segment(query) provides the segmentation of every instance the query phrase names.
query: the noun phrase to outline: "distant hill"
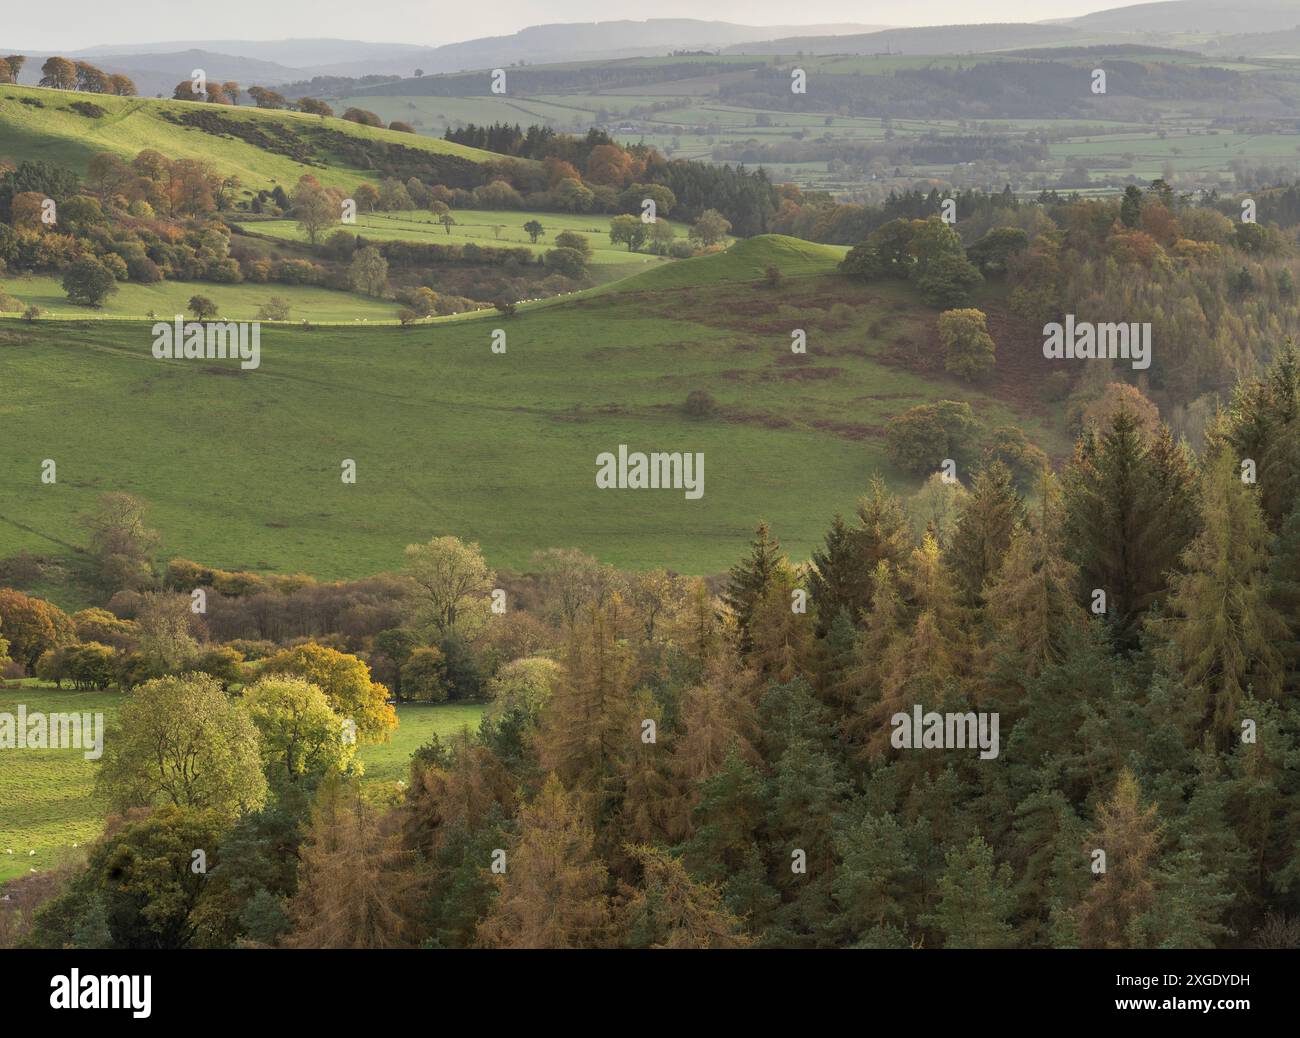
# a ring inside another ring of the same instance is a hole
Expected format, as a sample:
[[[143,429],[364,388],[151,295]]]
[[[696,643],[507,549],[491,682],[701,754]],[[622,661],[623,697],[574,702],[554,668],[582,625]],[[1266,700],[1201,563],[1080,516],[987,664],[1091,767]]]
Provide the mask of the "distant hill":
[[[1295,0],[1168,0],[1168,2],[1147,3],[1105,10],[1066,20],[1065,24],[1087,31],[1175,33],[1179,32],[1240,33],[1247,29],[1253,33],[1292,29],[1300,25],[1300,7]]]
[[[162,95],[170,98],[178,82],[191,79],[194,70],[202,69],[210,80],[223,82],[235,81],[246,87],[254,84],[271,86],[301,78],[299,71],[274,62],[248,58],[208,50],[193,49],[171,53],[151,53],[119,56],[85,57],[108,73],[124,73],[133,80],[142,96]],[[38,78],[43,57],[29,63]],[[23,76],[26,82],[33,77]]]
[[[602,60],[663,55],[673,50],[720,50],[728,46],[798,33],[828,37],[877,31],[884,26],[856,23],[838,23],[801,26],[752,26],[692,19],[652,19],[644,21],[619,21],[538,25],[510,35],[487,37],[435,47],[327,39],[176,41],[134,45],[103,45],[60,54],[72,58],[83,58],[108,71],[130,75],[145,95],[170,94],[176,83],[201,67],[213,78],[270,86],[307,81],[314,77],[412,76],[417,69],[428,74],[586,60]],[[53,52],[32,52],[21,82],[36,84],[41,63]]]
[[[854,23],[804,26],[749,26],[717,21],[686,19],[651,19],[644,21],[618,21],[540,25],[527,28],[511,35],[481,38],[432,49],[420,57],[424,72],[453,72],[506,66],[514,63],[539,64],[572,61],[662,55],[671,50],[715,49],[797,33],[824,36],[864,33],[881,27]],[[341,65],[328,71],[344,75]],[[387,72],[388,68],[377,68],[370,71]]]
[[[131,45],[102,45],[79,50],[77,54],[92,60],[97,56],[154,55],[169,54],[197,49],[291,67],[296,70],[331,64],[402,59],[408,54],[429,51],[427,46],[397,43],[374,43],[354,40],[289,38],[267,41],[229,40],[176,41]]]
[[[1047,47],[1096,42],[1093,35],[1070,26],[1011,23],[891,29],[866,34],[833,36],[800,35],[728,47],[725,53],[766,54],[872,54],[889,53],[912,54],[944,54],[983,53],[1032,47]]]
[[[1205,54],[1216,57],[1229,58],[1240,56],[1300,56],[1300,27],[1288,30],[1219,36],[1198,48]]]

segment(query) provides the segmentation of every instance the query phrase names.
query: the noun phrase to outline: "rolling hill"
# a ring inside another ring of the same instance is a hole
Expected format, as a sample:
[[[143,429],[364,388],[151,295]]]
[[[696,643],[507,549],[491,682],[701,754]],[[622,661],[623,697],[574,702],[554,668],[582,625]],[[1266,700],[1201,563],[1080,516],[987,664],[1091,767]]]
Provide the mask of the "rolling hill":
[[[354,578],[398,566],[404,545],[446,532],[480,542],[494,565],[523,567],[535,550],[574,545],[624,567],[651,567],[670,559],[685,572],[714,573],[735,561],[759,518],[766,518],[797,558],[809,555],[834,512],[848,510],[874,471],[907,489],[916,483],[885,460],[882,431],[890,416],[931,398],[965,399],[989,427],[1018,423],[1051,454],[1066,448],[1059,413],[1028,400],[1035,375],[1015,355],[1026,343],[1005,329],[995,288],[982,299],[1006,353],[1007,374],[976,390],[934,373],[935,318],[904,285],[858,285],[834,273],[842,250],[764,235],[721,253],[664,267],[587,294],[525,306],[511,319],[489,312],[404,328],[262,327],[262,367],[250,372],[213,362],[157,361],[148,322],[0,321],[0,378],[8,387],[0,412],[7,433],[0,447],[0,558],[22,550],[64,558],[85,536],[77,518],[106,490],[127,490],[148,502],[167,556],[184,555],[227,568]],[[697,501],[672,491],[605,492],[594,485],[595,457],[619,447],[704,453],[707,492]],[[682,403],[700,388],[719,402],[712,418],[687,418]],[[58,485],[42,485],[38,473],[45,457],[58,462]],[[357,485],[340,482],[340,463],[357,461]],[[808,355],[791,353],[794,328],[807,333]],[[505,355],[489,348],[496,327],[508,334]]]
[[[238,176],[245,189],[291,187],[304,173],[311,173],[325,185],[349,189],[362,181],[379,182],[382,177],[373,158],[383,151],[403,162],[455,177],[500,156],[433,138],[374,128],[338,118],[326,118],[290,111],[273,111],[189,102],[91,94],[0,84],[0,157],[12,160],[47,160],[83,173],[92,155],[105,151],[130,159],[147,147],[172,158],[206,159],[221,173]],[[72,107],[89,103],[92,109]]]

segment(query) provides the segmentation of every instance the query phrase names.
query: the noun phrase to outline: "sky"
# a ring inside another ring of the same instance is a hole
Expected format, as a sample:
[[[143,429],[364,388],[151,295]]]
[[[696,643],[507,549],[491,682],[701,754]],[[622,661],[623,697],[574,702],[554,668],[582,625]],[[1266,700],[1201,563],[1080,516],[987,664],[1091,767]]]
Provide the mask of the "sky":
[[[449,3],[444,0],[368,0],[360,4],[346,0],[215,0],[209,3],[161,3],[157,0],[57,0],[51,6],[0,0],[0,52],[71,50],[102,44],[134,44],[158,41],[242,39],[269,40],[292,37],[332,38],[433,45],[514,32],[531,25],[560,22],[685,17],[758,25],[798,25],[839,22],[903,26],[1039,20],[1068,17],[1127,4],[1122,0],[955,0],[778,0],[657,0],[501,0],[480,4]]]

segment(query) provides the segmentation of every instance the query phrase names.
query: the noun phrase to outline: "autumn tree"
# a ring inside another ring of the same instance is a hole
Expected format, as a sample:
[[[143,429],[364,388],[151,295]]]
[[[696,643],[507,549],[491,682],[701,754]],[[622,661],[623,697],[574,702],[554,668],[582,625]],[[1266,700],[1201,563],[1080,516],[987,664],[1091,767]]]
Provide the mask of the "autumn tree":
[[[313,245],[318,242],[321,234],[341,219],[341,205],[332,193],[323,188],[312,175],[304,175],[299,180],[291,196],[290,212]]]
[[[693,225],[689,233],[690,240],[696,242],[705,247],[713,246],[723,240],[732,229],[731,224],[721,213],[714,209],[708,209],[703,212]]]
[[[76,69],[73,63],[63,57],[52,56],[45,61],[42,67],[42,76],[39,82],[41,86],[55,89],[68,90],[74,89],[76,84]]]
[[[98,569],[99,582],[108,590],[135,589],[150,585],[156,579],[153,569],[153,555],[160,541],[160,534],[145,524],[146,507],[140,500],[125,492],[111,492],[100,495],[96,512],[83,517],[83,523],[90,531],[90,551]]]
[[[262,663],[263,673],[289,675],[302,678],[323,690],[330,708],[339,716],[355,725],[357,740],[362,743],[384,742],[397,724],[396,712],[387,701],[387,689],[372,680],[368,665],[358,657],[315,643],[309,643],[274,654]]]
[[[488,616],[489,596],[495,581],[495,574],[487,565],[477,542],[466,544],[453,536],[432,538],[428,543],[407,545],[405,572],[416,588],[414,599],[417,625],[430,627],[440,636],[455,634],[472,634],[480,628]]]
[[[741,922],[724,904],[717,887],[692,881],[680,860],[660,847],[644,844],[628,848],[640,867],[641,877],[639,884],[626,890],[619,908],[618,929],[624,933],[623,946],[638,948],[715,948],[732,949],[749,947],[753,942],[743,929]]]
[[[1167,631],[1177,653],[1177,664],[1187,686],[1200,689],[1205,693],[1207,721],[1221,745],[1237,735],[1241,704],[1251,688],[1258,698],[1280,694],[1283,662],[1278,646],[1287,637],[1287,624],[1268,601],[1267,565],[1270,539],[1258,501],[1258,491],[1242,482],[1234,458],[1222,450],[1206,470],[1204,481],[1204,529],[1183,555],[1185,572],[1174,577]]]
[[[267,785],[261,768],[259,735],[245,708],[227,697],[217,680],[207,675],[190,674],[153,680],[137,688],[119,709],[117,719],[104,736],[104,753],[95,785],[100,795],[119,809],[163,803],[211,809],[230,815],[260,807],[266,801]]]
[[[76,641],[77,635],[71,619],[61,610],[51,603],[10,588],[0,588],[0,635],[7,640],[11,657],[23,665],[28,674],[32,674],[38,660],[48,651]]]
[[[518,836],[505,851],[504,871],[495,876],[499,896],[478,928],[478,943],[483,947],[518,948],[592,948],[610,943],[611,913],[606,891],[607,867],[593,854],[594,833],[583,821],[581,812],[556,775],[550,775],[534,801],[521,810]]]
[[[301,851],[299,890],[289,909],[294,927],[283,943],[294,948],[392,949],[413,947],[415,940],[415,898],[418,890],[411,853],[403,848],[394,819],[381,815],[358,793],[339,781],[324,786],[313,808],[311,825]]]
[[[382,296],[387,286],[388,270],[388,262],[376,247],[368,246],[358,250],[354,255],[348,273],[349,283],[354,290],[373,297]]]
[[[629,252],[639,250],[646,240],[649,232],[648,226],[641,221],[639,217],[627,215],[615,216],[610,222],[609,237],[611,244],[626,244]]]
[[[1125,768],[1119,774],[1112,796],[1098,807],[1095,825],[1079,855],[1079,869],[1088,868],[1098,850],[1105,854],[1105,872],[1095,877],[1083,900],[1073,911],[1080,944],[1092,948],[1134,947],[1134,930],[1143,916],[1154,904],[1156,892],[1155,872],[1159,859],[1163,828],[1157,817],[1157,805],[1142,803],[1140,784],[1132,771]]]
[[[313,783],[325,776],[346,772],[355,752],[355,744],[346,737],[342,719],[330,708],[327,698],[320,688],[300,678],[268,675],[243,691],[242,701],[259,733],[261,751],[267,774],[280,781]]]
[[[986,327],[986,316],[979,309],[959,309],[946,311],[940,315],[938,323],[940,337],[944,350],[945,370],[967,380],[977,379],[988,373],[994,367],[996,346]]]
[[[620,795],[620,768],[642,731],[633,714],[634,665],[632,655],[625,639],[630,616],[617,596],[605,607],[592,606],[569,636],[563,661],[564,674],[552,693],[548,709],[543,716],[539,747],[542,768],[558,775],[569,788],[584,797],[592,819],[604,819]]]

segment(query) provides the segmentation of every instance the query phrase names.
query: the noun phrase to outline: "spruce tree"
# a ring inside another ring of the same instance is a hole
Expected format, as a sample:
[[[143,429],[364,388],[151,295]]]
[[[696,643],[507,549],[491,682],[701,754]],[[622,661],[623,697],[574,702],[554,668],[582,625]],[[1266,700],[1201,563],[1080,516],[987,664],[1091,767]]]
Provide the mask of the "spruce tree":
[[[729,582],[722,599],[735,616],[741,653],[748,653],[752,647],[751,626],[755,609],[772,588],[778,577],[778,571],[783,561],[779,541],[770,535],[768,525],[762,521],[757,528],[755,538],[751,543],[749,556],[731,568]]]
[[[1096,589],[1106,592],[1107,619],[1119,647],[1127,652],[1137,647],[1143,613],[1162,602],[1168,591],[1168,573],[1175,568],[1192,532],[1195,487],[1183,453],[1163,431],[1151,447],[1145,446],[1133,414],[1121,409],[1099,438],[1089,431],[1080,438],[1072,464],[1064,479],[1066,514],[1065,534],[1070,560],[1079,567],[1079,601],[1091,603]]]
[[[1016,490],[1010,470],[1001,462],[996,461],[976,473],[960,516],[949,553],[961,602],[970,609],[983,605],[986,584],[998,574],[1014,533],[1024,523],[1026,516],[1024,502]]]

